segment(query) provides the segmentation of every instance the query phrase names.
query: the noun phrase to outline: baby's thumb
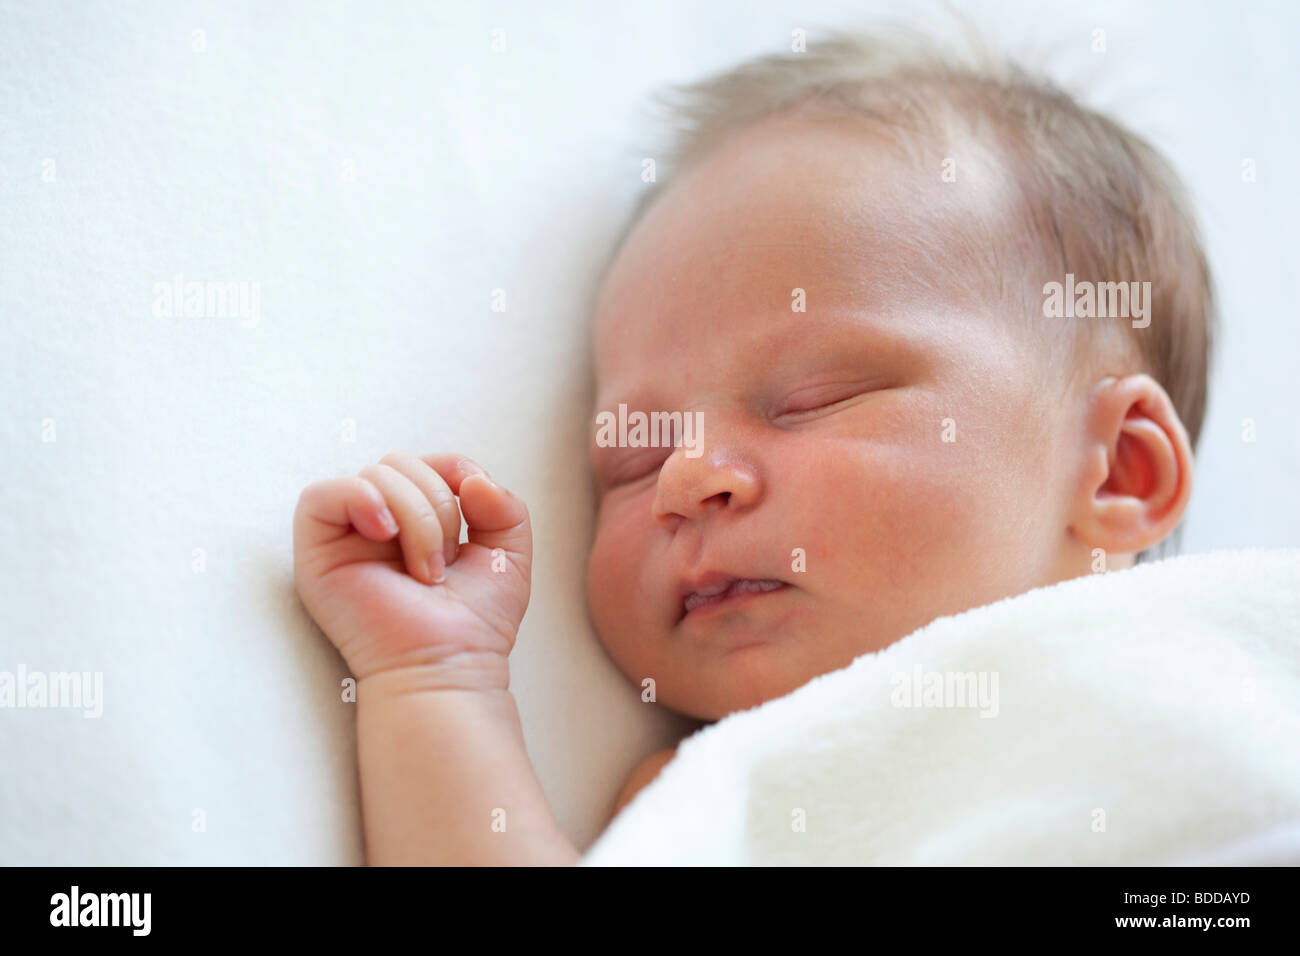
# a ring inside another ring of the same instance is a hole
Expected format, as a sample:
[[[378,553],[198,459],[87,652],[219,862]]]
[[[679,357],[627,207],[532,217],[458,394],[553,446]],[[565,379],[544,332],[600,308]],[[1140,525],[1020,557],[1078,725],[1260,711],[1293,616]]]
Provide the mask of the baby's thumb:
[[[526,565],[531,563],[532,539],[528,509],[520,498],[481,474],[471,474],[462,481],[459,490],[460,507],[466,522],[468,542],[493,550],[499,547],[513,558],[522,558]]]

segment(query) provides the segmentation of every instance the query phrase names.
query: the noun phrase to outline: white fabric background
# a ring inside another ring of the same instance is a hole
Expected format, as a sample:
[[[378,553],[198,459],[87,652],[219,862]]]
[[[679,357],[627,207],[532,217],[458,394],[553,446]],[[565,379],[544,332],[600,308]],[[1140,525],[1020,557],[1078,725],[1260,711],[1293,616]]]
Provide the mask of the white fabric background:
[[[465,451],[530,502],[536,537],[534,593],[513,660],[513,681],[534,762],[562,825],[581,848],[595,838],[627,773],[645,754],[673,742],[685,723],[647,705],[607,658],[587,623],[582,581],[593,522],[585,456],[590,390],[585,324],[598,268],[641,187],[640,162],[661,140],[646,99],[653,90],[789,44],[790,30],[870,23],[861,2],[399,4],[395,2],[73,3],[0,1],[0,464],[5,490],[0,545],[0,669],[103,671],[104,717],[54,710],[0,710],[0,864],[353,863],[362,861],[351,705],[340,702],[341,662],[298,605],[291,584],[290,517],[300,489],[314,479],[355,472],[392,449]],[[1091,90],[1087,101],[1115,112],[1171,155],[1196,194],[1222,293],[1225,330],[1184,549],[1300,544],[1294,493],[1300,471],[1294,306],[1300,208],[1290,169],[1300,149],[1295,108],[1297,15],[1289,5],[1117,4],[976,3],[970,19],[1010,49]],[[259,282],[260,320],[159,318],[153,314],[153,283],[186,280]],[[940,7],[900,7],[911,21],[945,21]],[[1240,181],[1244,157],[1256,159],[1258,182]],[[1107,52],[1088,49],[1095,27],[1106,29]],[[1257,442],[1240,440],[1244,418],[1256,421]],[[507,290],[507,312],[489,308],[496,288]],[[505,29],[506,52],[490,49],[496,28]]]

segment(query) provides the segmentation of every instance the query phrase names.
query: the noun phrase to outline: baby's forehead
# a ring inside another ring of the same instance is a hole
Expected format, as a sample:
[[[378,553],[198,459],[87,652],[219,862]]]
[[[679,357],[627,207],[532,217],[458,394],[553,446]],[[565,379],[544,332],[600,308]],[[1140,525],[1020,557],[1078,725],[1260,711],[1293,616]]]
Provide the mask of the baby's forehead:
[[[812,121],[773,117],[733,136],[667,186],[630,234],[603,279],[595,309],[595,348],[598,366],[602,352],[622,352],[660,333],[672,317],[685,315],[702,324],[720,310],[739,310],[756,316],[808,314],[848,302],[859,308],[882,309],[922,296],[970,299],[975,288],[996,287],[1006,278],[991,273],[1009,260],[987,248],[1003,214],[996,195],[1007,188],[999,173],[986,163],[983,172],[958,169],[958,183],[944,182],[938,151],[930,168],[927,156],[902,153],[878,132],[847,121]]]

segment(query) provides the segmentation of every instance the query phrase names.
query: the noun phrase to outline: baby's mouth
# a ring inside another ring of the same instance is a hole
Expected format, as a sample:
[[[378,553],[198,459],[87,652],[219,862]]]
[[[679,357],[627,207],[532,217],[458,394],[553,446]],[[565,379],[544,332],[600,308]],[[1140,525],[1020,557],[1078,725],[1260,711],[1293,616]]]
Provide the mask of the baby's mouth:
[[[737,605],[743,601],[752,600],[753,596],[776,591],[789,587],[785,582],[771,579],[756,579],[728,578],[706,585],[700,585],[688,591],[684,597],[682,614],[683,618],[694,613],[703,613],[702,609],[708,609],[720,605]]]

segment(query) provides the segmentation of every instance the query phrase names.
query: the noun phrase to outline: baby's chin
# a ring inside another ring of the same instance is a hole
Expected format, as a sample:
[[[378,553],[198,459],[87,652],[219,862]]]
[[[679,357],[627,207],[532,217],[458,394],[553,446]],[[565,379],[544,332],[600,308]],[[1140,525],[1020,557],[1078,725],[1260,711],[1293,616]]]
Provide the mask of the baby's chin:
[[[659,682],[659,702],[692,719],[714,722],[730,714],[747,710],[790,694],[817,677],[845,668],[860,656],[881,650],[907,635],[862,628],[862,622],[874,619],[869,609],[856,609],[852,622],[823,620],[816,614],[797,614],[775,627],[763,627],[754,622],[727,622],[735,626],[700,632],[695,636],[702,639],[689,655],[673,660],[671,666],[689,680],[677,685],[678,694],[662,678]]]
[[[692,676],[707,683],[694,683],[682,697],[661,691],[660,700],[671,709],[687,717],[711,723],[731,714],[747,710],[787,695],[820,674],[839,667],[834,666],[818,667],[797,659],[788,644],[775,641],[754,641],[721,652],[702,670],[696,670]]]

